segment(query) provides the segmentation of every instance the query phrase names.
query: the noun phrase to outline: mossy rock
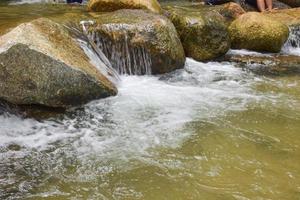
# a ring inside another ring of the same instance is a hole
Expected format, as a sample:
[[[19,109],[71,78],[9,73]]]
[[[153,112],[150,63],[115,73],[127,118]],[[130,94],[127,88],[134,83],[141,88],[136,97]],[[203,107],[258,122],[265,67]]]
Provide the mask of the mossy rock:
[[[0,98],[8,102],[19,105],[38,105],[56,108],[66,108],[83,104],[95,99],[111,96],[116,94],[117,90],[115,86],[91,64],[89,59],[81,48],[68,34],[63,27],[47,19],[42,18],[26,23],[20,25],[6,34],[0,37]]]
[[[120,10],[111,13],[99,14],[98,16],[94,15],[96,21],[94,25],[89,27],[89,31],[97,44],[103,51],[112,64],[115,69],[123,68],[127,72],[135,70],[134,68],[141,68],[148,64],[153,74],[160,74],[169,72],[184,67],[185,61],[185,57],[183,48],[175,28],[169,19],[163,16],[141,10]],[[145,74],[145,71],[141,70],[138,74]],[[147,60],[147,64],[143,62]]]
[[[289,30],[287,26],[283,24],[276,20],[270,18],[260,13],[254,12],[250,12],[241,16],[233,22],[229,27],[229,31],[232,43],[232,48],[237,49],[245,49],[257,51],[262,52],[279,52],[286,41],[289,35]]]
[[[88,10],[91,11],[101,11],[108,12],[115,11],[121,9],[145,9],[151,11],[155,13],[161,13],[161,9],[160,4],[156,1],[158,0],[90,0],[88,4]]]
[[[196,8],[177,6],[165,6],[166,14],[175,26],[180,36],[186,55],[186,56],[191,57],[199,61],[205,61],[209,60],[214,59],[225,54],[229,50],[230,46],[230,40],[225,20],[223,16],[218,12],[213,10],[209,10],[208,7],[203,6],[203,8]]]

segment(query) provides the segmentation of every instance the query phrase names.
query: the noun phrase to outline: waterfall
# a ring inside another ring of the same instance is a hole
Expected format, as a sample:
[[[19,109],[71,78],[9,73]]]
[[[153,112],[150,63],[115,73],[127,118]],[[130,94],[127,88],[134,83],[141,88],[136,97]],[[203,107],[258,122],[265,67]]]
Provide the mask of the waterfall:
[[[90,32],[89,34],[92,39],[97,46],[105,55],[109,59],[111,63],[113,68],[120,74],[137,75],[151,75],[151,67],[152,63],[150,54],[145,47],[141,46],[133,46],[130,42],[130,37],[123,26],[117,25],[109,26],[111,25],[104,25],[103,28],[109,33],[113,33],[117,28],[118,32],[118,38],[112,37],[107,37],[103,36],[99,33],[95,32]],[[124,30],[120,32],[122,29]]]
[[[93,21],[81,21],[80,24],[83,27],[78,27],[78,24],[70,23],[64,26],[69,30],[69,31],[72,36],[77,39],[77,41],[82,49],[83,49],[85,53],[89,58],[92,64],[104,75],[111,81],[116,84],[119,82],[120,78],[118,74],[114,69],[111,64],[110,62],[103,53],[97,46],[87,33],[87,29],[86,26],[90,25],[88,24],[93,24]]]
[[[287,44],[288,45],[295,48],[300,48],[300,26],[293,26],[295,27],[291,27],[290,30],[290,34],[288,39]]]
[[[294,55],[299,55],[300,57],[300,26],[292,26],[288,29],[290,29],[290,32],[289,37],[282,50],[282,54],[283,53]]]

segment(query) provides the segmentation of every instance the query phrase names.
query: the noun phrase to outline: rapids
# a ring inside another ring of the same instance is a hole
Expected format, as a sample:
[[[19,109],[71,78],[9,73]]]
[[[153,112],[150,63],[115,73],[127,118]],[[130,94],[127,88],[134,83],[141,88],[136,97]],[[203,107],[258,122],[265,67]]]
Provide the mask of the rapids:
[[[0,199],[152,199],[235,199],[239,200],[254,199],[299,199],[300,193],[300,88],[299,76],[268,77],[258,76],[244,69],[234,67],[233,63],[221,62],[200,63],[188,58],[184,69],[160,76],[137,76],[121,75],[119,81],[112,79],[117,82],[119,92],[117,96],[91,102],[83,107],[68,110],[66,114],[45,120],[25,119],[9,113],[1,113],[0,118]],[[105,70],[96,54],[81,40],[83,47],[93,63],[97,63],[100,70]],[[297,54],[299,47],[288,42],[282,51],[286,54]],[[248,54],[254,53],[242,50],[231,52]],[[6,14],[1,13],[0,23]],[[51,8],[51,14],[55,14],[55,8]],[[298,36],[291,35],[290,39]],[[7,12],[7,16],[13,17]]]

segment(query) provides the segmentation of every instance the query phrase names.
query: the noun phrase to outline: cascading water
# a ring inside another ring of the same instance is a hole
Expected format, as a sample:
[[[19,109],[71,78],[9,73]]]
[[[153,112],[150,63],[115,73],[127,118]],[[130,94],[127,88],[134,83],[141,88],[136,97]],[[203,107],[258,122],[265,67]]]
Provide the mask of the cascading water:
[[[299,55],[300,57],[300,26],[293,26],[291,27],[290,28],[290,32],[289,37],[282,50],[282,53],[286,54],[295,55]]]
[[[111,81],[116,84],[117,84],[120,79],[119,75],[117,72],[112,66],[110,62],[100,49],[99,49],[90,36],[87,31],[87,25],[95,23],[92,21],[81,21],[80,24],[82,26],[81,28],[77,26],[77,24],[70,23],[66,25],[65,26],[73,37],[77,39],[77,41],[86,54],[90,59],[91,63],[105,76]]]
[[[150,55],[144,46],[133,46],[129,44],[129,38],[125,30],[120,35],[116,41],[113,41],[107,38],[106,38],[95,32],[90,32],[90,38],[92,38],[97,46],[99,47],[111,62],[114,69],[118,71],[119,74],[138,75],[151,75],[151,66],[152,64]],[[124,25],[103,25],[107,32],[113,32],[112,29],[116,29],[121,30],[125,28]]]

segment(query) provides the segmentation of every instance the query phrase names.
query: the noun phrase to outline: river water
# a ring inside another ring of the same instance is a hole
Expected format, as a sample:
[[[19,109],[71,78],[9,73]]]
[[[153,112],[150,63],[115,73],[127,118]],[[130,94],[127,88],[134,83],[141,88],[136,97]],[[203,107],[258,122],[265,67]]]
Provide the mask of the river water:
[[[0,199],[43,199],[47,200],[80,199],[198,199],[208,200],[286,199],[296,200],[300,199],[300,80],[298,76],[270,77],[256,75],[246,70],[234,67],[232,63],[221,63],[215,62],[203,63],[187,59],[185,68],[162,76],[130,76],[122,75],[118,86],[119,94],[115,97],[94,101],[83,107],[71,110],[66,115],[44,120],[24,119],[7,113],[0,115]],[[0,27],[5,28],[7,24],[14,24],[41,16],[61,15],[62,7],[52,6],[47,10],[40,5],[12,5],[0,7]],[[285,47],[284,53],[298,54],[299,49]],[[67,8],[62,12],[85,12],[80,8]]]

